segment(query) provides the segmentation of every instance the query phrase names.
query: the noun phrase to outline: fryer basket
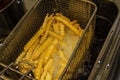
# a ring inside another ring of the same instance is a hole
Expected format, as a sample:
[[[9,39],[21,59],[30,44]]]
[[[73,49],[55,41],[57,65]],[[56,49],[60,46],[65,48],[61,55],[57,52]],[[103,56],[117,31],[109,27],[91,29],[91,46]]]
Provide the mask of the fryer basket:
[[[32,36],[36,33],[42,24],[47,13],[51,14],[51,13],[55,12],[59,12],[63,14],[65,16],[69,18],[71,19],[69,20],[78,20],[78,22],[80,25],[83,30],[84,28],[84,31],[76,46],[76,47],[73,52],[69,59],[69,60],[62,74],[59,79],[66,80],[71,80],[74,74],[77,70],[80,65],[82,65],[86,56],[87,52],[89,52],[90,47],[94,37],[95,20],[95,16],[97,8],[95,4],[90,1],[84,0],[38,0],[34,6],[31,9],[20,21],[16,26],[14,29],[10,34],[6,40],[5,39],[4,45],[0,51],[0,62],[5,65],[8,65],[14,62],[15,62],[16,59],[23,50],[24,45],[29,41]]]

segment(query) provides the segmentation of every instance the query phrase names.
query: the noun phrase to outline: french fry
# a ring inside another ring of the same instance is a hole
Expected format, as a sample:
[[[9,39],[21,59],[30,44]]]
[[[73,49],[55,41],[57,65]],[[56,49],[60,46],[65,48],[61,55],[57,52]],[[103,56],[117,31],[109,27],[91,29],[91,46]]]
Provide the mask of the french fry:
[[[56,16],[55,19],[63,23],[64,24],[72,31],[77,35],[80,35],[79,30],[78,30],[71,24],[70,23],[70,22],[66,20],[59,16]]]
[[[54,65],[52,65],[49,70],[48,72],[52,75],[54,71]]]
[[[47,71],[46,78],[45,80],[52,80],[52,77],[50,73],[48,72]]]
[[[59,28],[58,23],[54,23],[56,24],[53,24],[53,29],[55,33],[59,33],[60,32]]]
[[[47,62],[53,51],[58,43],[58,40],[56,39],[54,39],[52,44],[48,47],[48,49],[45,53],[44,58],[45,64]]]
[[[58,34],[53,32],[54,31],[49,31],[49,35],[50,35],[58,39],[58,40],[62,40],[64,38],[62,36]]]
[[[28,70],[32,67],[26,63],[22,63],[24,64],[22,65],[24,69],[25,68],[27,70]]]
[[[63,41],[59,41],[59,45],[61,46],[65,46],[67,44]]]
[[[62,60],[66,63],[67,63],[67,59],[66,59],[64,54],[62,50],[59,50],[59,55]]]
[[[63,18],[64,20],[69,21],[71,20],[60,13],[56,13],[56,16],[59,16]]]
[[[60,23],[60,32],[61,36],[65,37],[64,36],[65,34],[64,27],[65,27],[64,24]]]
[[[28,70],[24,68],[18,70],[22,71],[21,72],[25,74]]]
[[[58,79],[62,73],[64,69],[64,67],[61,67],[55,77],[55,80],[59,80]]]
[[[41,76],[40,80],[45,80],[47,74],[47,70],[46,72],[45,70]]]
[[[31,55],[33,54],[31,54],[36,46],[39,40],[37,38],[37,40],[33,46],[31,47],[30,48],[26,53],[24,57],[21,58],[21,60],[24,60],[30,63],[32,63],[31,59]],[[24,69],[28,70],[32,67],[31,66],[25,63],[21,64],[23,65],[19,64],[20,65],[24,67],[22,68],[26,68]],[[22,70],[22,72],[25,72],[25,70]],[[15,61],[17,61],[16,64],[18,63],[18,60]],[[19,59],[20,61],[20,58],[16,58]]]
[[[47,38],[47,39],[39,48],[33,55],[34,56],[31,56],[33,60],[37,59],[46,48],[48,46],[50,46],[48,45],[52,42],[52,38],[51,37]]]
[[[49,20],[47,24],[44,36],[41,38],[40,43],[43,43],[47,37],[48,35],[48,33],[53,21],[53,15],[50,15]]]
[[[21,54],[20,52],[20,54],[16,60],[15,63],[18,64],[21,59],[22,61],[22,59],[26,54],[27,53],[23,51]]]
[[[49,68],[50,70],[53,64],[53,59],[49,59],[47,63],[44,68],[45,71],[49,71]]]
[[[42,26],[36,33],[28,42],[25,46],[24,49],[24,51],[27,51],[34,43],[39,36],[42,35],[42,34],[45,30],[45,28],[47,24],[46,21],[47,23],[48,18],[48,14],[47,14],[42,25]]]
[[[65,67],[67,63],[63,61],[60,61],[60,65],[63,67]]]
[[[73,25],[77,23],[77,20],[72,20],[74,21],[71,21],[72,26]]]
[[[31,38],[29,42],[25,45],[24,50],[26,53],[28,50],[33,44],[36,40],[38,38],[34,37],[36,38]]]
[[[25,73],[29,71],[29,70],[33,67],[28,64],[24,62],[21,62],[18,64],[19,68],[18,66],[19,71],[22,71],[20,72]]]
[[[24,67],[21,65],[25,63],[19,63],[18,65],[17,63],[19,71],[23,72],[21,73],[26,73],[26,69],[22,68]]]
[[[37,66],[33,71],[34,77],[35,75],[35,79],[40,80],[40,76],[42,75],[43,69],[43,59],[41,59],[38,64]]]
[[[74,27],[80,31],[81,33],[82,30],[79,24],[77,23],[73,25],[75,26]]]
[[[46,16],[42,25],[38,31],[38,33],[42,32],[39,30],[43,29],[43,33],[44,32],[47,25],[48,19],[49,21],[49,16],[48,15],[50,14],[46,14]]]
[[[32,55],[33,55],[33,52],[37,46],[39,41],[39,39],[37,39],[33,46],[29,49],[24,58],[24,59],[29,61],[30,60]]]

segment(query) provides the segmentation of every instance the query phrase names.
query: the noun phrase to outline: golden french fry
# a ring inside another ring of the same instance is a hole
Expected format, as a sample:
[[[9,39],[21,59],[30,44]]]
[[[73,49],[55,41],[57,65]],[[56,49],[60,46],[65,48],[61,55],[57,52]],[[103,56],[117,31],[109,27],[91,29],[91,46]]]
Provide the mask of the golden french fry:
[[[71,23],[72,25],[73,23],[73,25],[77,23],[77,20],[73,20]]]
[[[44,68],[44,71],[49,71],[49,68],[50,70],[53,64],[53,59],[49,59],[47,63]]]
[[[62,36],[58,34],[51,31],[49,31],[49,34],[54,37],[58,39],[58,40],[62,40],[64,38]]]
[[[71,20],[60,13],[56,13],[56,16],[59,16],[63,18],[64,20],[69,21]]]
[[[58,79],[62,73],[64,69],[64,67],[61,67],[55,77],[55,80],[59,80]]]
[[[23,59],[22,58],[26,55],[26,52],[22,51],[24,52],[20,53],[20,54],[16,60],[15,64],[16,63],[17,65],[19,61]]]
[[[41,38],[40,43],[43,43],[46,39],[48,35],[48,33],[53,21],[53,15],[50,15],[49,20],[47,24],[44,36]]]
[[[66,43],[63,41],[59,41],[59,45],[62,46],[66,46]]]
[[[44,71],[42,75],[41,76],[40,80],[45,80],[47,72],[48,71]]]
[[[55,33],[59,33],[60,32],[58,23],[54,24],[53,25],[53,29]]]
[[[35,77],[35,79],[40,80],[40,77],[43,71],[43,59],[41,59],[38,64],[37,66],[33,71],[33,73]]]
[[[47,62],[53,51],[58,43],[58,41],[59,40],[55,39],[54,39],[52,44],[51,42],[51,44],[48,48],[48,50],[44,53],[45,55],[44,56],[45,64]]]
[[[37,39],[33,46],[29,49],[24,58],[26,59],[24,60],[28,59],[26,60],[30,60],[32,55],[33,55],[33,52],[37,46],[39,41],[39,39]]]
[[[64,36],[65,34],[64,27],[65,27],[64,24],[60,23],[60,32],[61,36],[65,37]]]
[[[48,72],[47,71],[46,78],[45,80],[52,80],[52,77],[50,73]]]
[[[55,19],[63,23],[64,24],[72,31],[77,35],[80,35],[79,30],[78,30],[71,24],[70,23],[70,22],[66,20],[59,16],[56,16]]]
[[[52,38],[50,37],[48,38],[47,39],[39,48],[33,55],[34,56],[31,56],[33,60],[37,59],[46,48],[46,46],[47,48],[52,41]]]
[[[62,50],[59,50],[59,54],[62,60],[66,63],[67,63],[67,58],[65,58],[65,56]]]
[[[45,28],[47,24],[46,21],[47,23],[48,18],[48,14],[47,14],[44,20],[43,24],[33,37],[31,38],[25,46],[24,49],[24,51],[27,51],[34,43],[39,36],[42,35],[42,34],[45,30]]]

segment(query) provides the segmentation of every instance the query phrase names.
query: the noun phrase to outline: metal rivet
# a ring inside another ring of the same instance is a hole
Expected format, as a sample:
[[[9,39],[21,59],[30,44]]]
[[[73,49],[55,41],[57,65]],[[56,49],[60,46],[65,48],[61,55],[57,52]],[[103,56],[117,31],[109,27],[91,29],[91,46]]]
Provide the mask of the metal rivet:
[[[22,3],[18,0],[17,3],[18,4]]]
[[[108,70],[110,66],[108,63],[106,67]]]
[[[29,74],[30,78],[32,75],[33,74]]]
[[[98,61],[98,64],[102,63],[100,62],[102,61]]]
[[[16,66],[16,70],[17,69],[20,67]]]

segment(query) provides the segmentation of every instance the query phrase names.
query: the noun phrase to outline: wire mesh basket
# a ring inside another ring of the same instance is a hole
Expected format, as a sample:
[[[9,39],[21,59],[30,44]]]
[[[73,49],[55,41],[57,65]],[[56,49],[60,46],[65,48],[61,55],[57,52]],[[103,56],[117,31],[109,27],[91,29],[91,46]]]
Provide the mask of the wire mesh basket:
[[[38,30],[42,24],[47,13],[51,14],[52,13],[56,11],[61,13],[65,16],[69,18],[71,19],[69,20],[78,20],[79,24],[80,24],[82,29],[84,29],[83,35],[82,36],[79,40],[79,42],[76,46],[76,47],[73,52],[69,59],[69,60],[62,74],[59,79],[66,80],[71,80],[74,74],[83,62],[86,54],[89,50],[90,49],[90,45],[92,42],[94,36],[95,18],[96,11],[97,9],[95,4],[90,1],[84,0],[38,0],[31,10],[26,14],[16,26],[12,32],[10,34],[4,43],[4,46],[0,52],[0,62],[5,65],[8,65],[14,62],[16,62],[15,61],[19,54],[20,53],[23,51],[23,47]],[[6,67],[8,66],[4,66],[5,68],[9,69],[11,69]],[[25,76],[27,75],[22,74]],[[4,72],[3,70],[3,72],[2,75]],[[18,79],[21,80],[23,79]]]

